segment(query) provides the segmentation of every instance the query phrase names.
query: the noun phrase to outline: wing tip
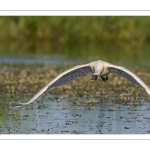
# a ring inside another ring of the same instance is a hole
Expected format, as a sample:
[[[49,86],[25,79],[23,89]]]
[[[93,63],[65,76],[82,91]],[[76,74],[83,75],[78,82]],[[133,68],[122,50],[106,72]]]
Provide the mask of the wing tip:
[[[28,104],[26,103],[19,103],[19,105],[14,107],[17,109],[24,107],[24,106]]]

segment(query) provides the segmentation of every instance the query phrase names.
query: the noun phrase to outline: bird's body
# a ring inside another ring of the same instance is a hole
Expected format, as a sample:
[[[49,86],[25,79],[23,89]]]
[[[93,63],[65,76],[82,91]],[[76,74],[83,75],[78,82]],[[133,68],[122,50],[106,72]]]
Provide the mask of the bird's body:
[[[67,70],[59,75],[55,78],[41,90],[30,100],[26,103],[20,103],[21,105],[15,107],[21,107],[29,104],[36,100],[40,95],[46,91],[46,90],[51,89],[64,84],[78,77],[83,76],[91,72],[94,74],[90,80],[91,82],[96,80],[101,77],[103,81],[107,82],[106,81],[108,80],[108,74],[113,73],[117,74],[125,78],[134,84],[145,89],[150,96],[150,88],[137,76],[129,70],[123,67],[114,65],[107,62],[100,60],[98,60],[87,64],[81,65],[76,66]]]

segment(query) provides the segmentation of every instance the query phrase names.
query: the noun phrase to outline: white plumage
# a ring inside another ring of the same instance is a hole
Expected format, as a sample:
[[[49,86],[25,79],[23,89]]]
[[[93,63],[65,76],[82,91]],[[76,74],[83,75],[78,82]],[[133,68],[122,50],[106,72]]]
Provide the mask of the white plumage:
[[[110,73],[114,73],[127,79],[134,84],[145,89],[150,96],[150,88],[136,75],[129,70],[123,67],[114,65],[104,61],[99,60],[87,64],[81,65],[76,66],[67,70],[59,75],[55,78],[48,84],[42,89],[32,98],[26,103],[20,103],[20,106],[15,106],[18,108],[29,104],[36,100],[40,95],[46,91],[46,90],[51,89],[64,84],[78,77],[83,76],[91,72],[94,74],[90,80],[91,81],[93,81],[100,77],[102,78],[102,80],[106,82],[108,79],[108,74]]]

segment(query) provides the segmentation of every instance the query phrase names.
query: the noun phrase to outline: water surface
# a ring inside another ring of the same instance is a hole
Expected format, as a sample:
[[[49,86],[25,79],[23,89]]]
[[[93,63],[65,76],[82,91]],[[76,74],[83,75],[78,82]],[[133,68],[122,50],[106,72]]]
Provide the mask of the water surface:
[[[41,99],[33,104],[25,107],[18,110],[9,110],[1,108],[0,117],[0,130],[1,134],[148,134],[150,131],[150,106],[149,102],[133,103],[111,104],[113,103],[107,102],[101,103],[97,105],[96,104],[92,106],[88,105],[84,105],[78,106],[79,105],[74,105],[72,99],[65,97],[60,96],[55,99],[51,98],[54,96],[51,96],[44,99]]]
[[[22,54],[24,55],[16,54],[17,55],[11,54],[12,55],[3,54],[0,56],[1,70],[1,82],[0,123],[0,133],[3,134],[146,134],[150,133],[150,104],[148,96],[146,97],[145,90],[139,91],[130,93],[131,84],[124,86],[125,80],[123,80],[123,85],[119,83],[120,78],[115,79],[118,83],[116,88],[103,88],[109,86],[110,82],[105,84],[100,81],[98,86],[95,85],[85,86],[82,90],[80,81],[86,83],[87,80],[80,79],[76,81],[78,82],[74,87],[74,82],[67,84],[69,90],[77,93],[74,97],[66,94],[67,92],[62,93],[63,89],[59,94],[59,88],[54,90],[57,92],[54,94],[48,91],[47,96],[42,96],[36,101],[28,106],[15,110],[13,109],[17,102],[26,102],[38,91],[46,84],[50,82],[51,72],[51,66],[60,66],[60,69],[56,67],[54,71],[54,76],[59,72],[67,69],[66,65],[74,66],[75,65],[85,63],[99,59],[105,60],[115,64],[124,66],[131,69],[139,70],[143,73],[144,72],[148,73],[140,75],[149,85],[149,76],[148,72],[150,72],[150,60],[149,49],[143,51],[120,51],[122,50],[115,51],[115,49],[109,50],[107,48],[103,50],[96,48],[95,49],[91,48],[81,51],[81,47],[75,52],[76,47],[72,47],[73,51],[55,51],[45,54]],[[94,103],[88,103],[89,100],[95,96],[95,88],[101,91],[104,91],[103,98],[98,94]],[[116,101],[121,101],[119,95],[125,92],[128,92],[128,97],[132,100],[119,102]],[[85,87],[91,88],[88,92],[89,97],[84,96],[86,91]],[[38,71],[44,69],[43,64],[49,66],[49,69],[45,69],[46,72]],[[50,73],[46,78],[42,76],[43,72],[45,74]],[[79,104],[78,99],[83,103]],[[133,88],[133,92],[137,90]],[[23,70],[24,69],[27,65],[27,69]],[[29,76],[32,80],[29,81]],[[35,70],[38,72],[34,74]],[[39,81],[45,81],[42,83]]]

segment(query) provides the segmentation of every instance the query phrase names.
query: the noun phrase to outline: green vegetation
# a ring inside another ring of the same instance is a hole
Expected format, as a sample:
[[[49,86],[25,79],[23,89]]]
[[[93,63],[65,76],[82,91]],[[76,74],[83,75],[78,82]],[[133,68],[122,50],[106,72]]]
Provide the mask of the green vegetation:
[[[150,59],[150,43],[149,45],[150,37],[150,17],[142,17],[138,16],[134,17],[118,16],[56,16],[11,16],[7,17],[2,15],[0,18],[0,55],[16,56],[18,55],[31,54],[35,55],[36,54],[40,55],[43,54],[49,57],[53,57],[54,55],[58,55],[64,58],[74,59],[83,58],[88,61],[91,61],[96,59],[100,59],[121,65],[127,65],[132,63],[134,67],[138,61],[138,66],[143,65],[143,66],[147,65]]]
[[[104,16],[56,16],[58,17],[50,16],[26,16],[8,16],[10,17],[2,16],[0,18],[0,89],[1,93],[0,100],[0,133],[32,133],[32,130],[40,134],[39,129],[40,127],[43,134],[43,127],[50,127],[48,132],[58,130],[58,127],[51,128],[54,124],[58,125],[59,119],[55,114],[61,113],[66,116],[67,116],[66,109],[68,107],[69,112],[75,113],[79,109],[74,109],[75,105],[85,107],[84,111],[88,117],[87,112],[92,112],[90,106],[94,106],[97,123],[96,124],[104,123],[101,118],[101,115],[96,111],[104,106],[95,109],[97,105],[101,105],[104,102],[108,102],[112,105],[120,103],[127,105],[128,102],[132,107],[139,108],[134,110],[140,112],[147,108],[144,101],[150,101],[150,97],[145,90],[134,85],[125,79],[116,75],[110,74],[107,83],[104,82],[100,79],[92,83],[89,80],[92,74],[79,78],[56,88],[45,92],[37,101],[38,105],[30,105],[30,107],[32,112],[30,116],[29,113],[30,109],[26,108],[18,110],[11,110],[10,107],[14,107],[20,102],[26,102],[41,89],[59,74],[69,68],[75,65],[68,62],[72,60],[78,64],[95,60],[100,59],[119,65],[125,66],[136,74],[148,85],[150,85],[150,27],[150,17],[144,17]],[[101,112],[104,116],[108,116],[109,109],[104,108]],[[118,111],[123,112],[126,108],[125,106],[120,109],[117,104],[114,108],[118,108],[113,112]],[[47,64],[46,61],[51,59],[54,60],[54,64]],[[41,119],[48,120],[48,124],[43,122],[41,125]],[[60,64],[54,65],[56,60],[60,59]],[[32,61],[36,63],[31,64],[30,60],[41,60],[43,61]],[[59,102],[56,106],[49,101]],[[14,60],[22,59],[24,61],[14,61]],[[46,116],[44,116],[41,112],[46,113]],[[47,106],[42,108],[43,104]],[[142,108],[141,102],[144,104]],[[140,108],[136,106],[140,104]],[[37,111],[41,109],[45,111]],[[53,112],[45,112],[51,110]],[[62,113],[64,109],[66,113]],[[68,130],[64,130],[64,132],[68,132]],[[90,125],[90,130],[93,130]],[[112,115],[111,121],[114,117]],[[120,124],[120,117],[119,119],[119,126]],[[45,100],[47,103],[43,103]],[[35,108],[35,112],[32,111]],[[85,123],[87,124],[87,119]]]
[[[8,17],[2,16],[0,19],[0,47],[4,43],[11,44],[11,43],[19,45],[17,46],[28,45],[25,52],[31,52],[43,51],[43,46],[41,50],[39,47],[45,45],[45,43],[49,43],[48,47],[60,47],[65,46],[70,47],[78,45],[82,46],[89,45],[108,45],[108,44],[120,46],[120,48],[124,47],[127,49],[133,48],[140,49],[144,44],[149,44],[150,38],[150,27],[149,29],[150,21],[150,17],[142,17],[138,16],[134,17],[114,16],[106,17],[108,16],[82,16],[84,17],[78,16],[59,16],[55,17],[51,16],[44,16],[34,17],[30,16],[25,17],[21,16],[13,17],[12,16]],[[0,49],[1,52],[4,49]],[[55,51],[55,49],[52,50]]]

